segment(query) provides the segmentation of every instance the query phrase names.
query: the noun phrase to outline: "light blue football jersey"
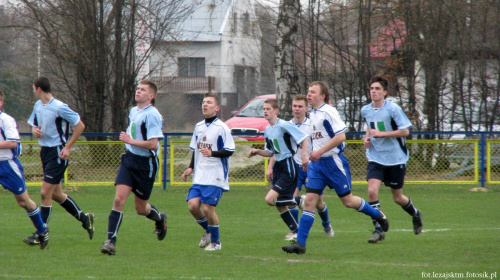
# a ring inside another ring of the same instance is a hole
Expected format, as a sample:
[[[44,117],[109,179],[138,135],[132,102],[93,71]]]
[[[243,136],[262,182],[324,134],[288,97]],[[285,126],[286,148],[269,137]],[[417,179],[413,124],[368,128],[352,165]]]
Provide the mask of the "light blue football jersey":
[[[129,125],[127,128],[126,132],[131,138],[142,141],[152,140],[156,138],[160,140],[164,138],[162,131],[163,119],[157,108],[152,105],[149,105],[141,110],[136,106],[131,109],[129,115]],[[155,150],[150,150],[129,144],[125,144],[127,150],[136,155],[143,156],[158,156],[159,148],[159,142]]]
[[[79,114],[70,109],[68,105],[54,98],[53,98],[45,105],[40,99],[35,103],[34,108],[28,120],[28,124],[32,126],[41,128],[43,135],[38,141],[41,146],[50,147],[65,145],[69,137],[69,125],[75,126],[80,122],[80,118]]]
[[[297,127],[297,126],[291,123],[278,118],[274,125],[270,125],[266,128],[264,133],[265,141],[265,149],[269,151],[275,155],[275,160],[280,161],[293,156],[296,152],[297,146],[301,144],[305,140],[308,138],[308,135]]]
[[[362,107],[361,111],[361,115],[365,121],[367,127],[381,131],[393,131],[403,129],[410,129],[412,125],[402,109],[396,104],[389,101],[385,101],[381,108],[373,108],[373,104],[369,104]],[[378,163],[386,166],[390,166],[402,164],[406,164],[409,158],[409,152],[406,146],[406,137],[401,137],[397,138],[391,137],[383,137],[377,138],[370,136],[371,144],[370,148],[366,150],[366,154],[368,161]]]

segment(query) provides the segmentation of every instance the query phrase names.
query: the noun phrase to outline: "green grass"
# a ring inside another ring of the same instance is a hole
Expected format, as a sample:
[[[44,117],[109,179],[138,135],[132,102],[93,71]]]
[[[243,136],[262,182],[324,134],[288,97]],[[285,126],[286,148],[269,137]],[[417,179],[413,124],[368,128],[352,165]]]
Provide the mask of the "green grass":
[[[108,216],[114,196],[114,186],[82,187],[68,192],[85,211],[96,213],[96,233],[93,240],[88,240],[87,235],[78,222],[58,205],[54,205],[50,225],[50,244],[45,250],[25,245],[21,240],[33,232],[32,224],[9,192],[0,189],[0,279],[423,279],[423,273],[498,273],[500,278],[500,186],[489,186],[490,192],[470,192],[472,186],[443,185],[406,186],[404,191],[423,212],[424,232],[417,237],[411,232],[411,218],[393,202],[387,187],[381,190],[380,200],[391,225],[385,241],[373,245],[366,242],[371,233],[371,220],[365,215],[344,207],[332,191],[326,191],[325,199],[328,205],[336,237],[330,239],[325,236],[318,218],[310,232],[306,255],[291,255],[283,252],[280,247],[289,243],[283,240],[287,230],[276,210],[263,202],[267,187],[233,187],[230,192],[225,193],[217,210],[220,221],[222,252],[205,252],[197,246],[203,232],[190,215],[185,200],[187,188],[170,186],[167,191],[155,190],[150,201],[159,209],[167,212],[169,229],[165,241],[159,242],[153,234],[153,222],[135,214],[132,197],[128,200],[124,213],[124,219],[119,233],[116,256],[101,255],[99,247],[106,238]],[[366,187],[356,186],[353,193],[366,198]],[[35,201],[40,202],[39,188],[30,188],[30,194]]]

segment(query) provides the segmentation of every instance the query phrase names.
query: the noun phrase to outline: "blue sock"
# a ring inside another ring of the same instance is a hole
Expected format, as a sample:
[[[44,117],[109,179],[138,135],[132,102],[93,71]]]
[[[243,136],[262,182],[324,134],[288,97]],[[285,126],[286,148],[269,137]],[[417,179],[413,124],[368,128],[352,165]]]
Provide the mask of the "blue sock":
[[[116,242],[117,235],[123,218],[123,212],[117,211],[112,209],[108,219],[108,232],[107,234],[109,239],[114,243]]]
[[[374,208],[367,203],[366,202],[365,200],[361,198],[361,204],[356,210],[359,212],[361,212],[369,216],[373,219],[376,219],[380,217],[381,213],[380,211]]]
[[[30,212],[27,212],[27,214],[31,220],[33,224],[36,227],[37,231],[35,231],[39,234],[43,233],[47,228],[45,223],[43,222],[39,207],[35,207],[37,208]]]
[[[370,205],[374,208],[378,210],[380,210],[381,209],[380,204],[378,200],[370,202],[369,201],[369,205]],[[374,226],[377,231],[381,232],[383,231],[379,223],[373,218],[372,217],[372,222]]]
[[[213,226],[209,225],[208,228],[208,230],[211,234],[211,243],[215,243],[220,244],[219,237],[219,225]]]
[[[328,213],[328,209],[326,204],[325,202],[325,206],[323,210],[317,210],[318,213],[321,218],[323,227],[326,228],[328,228],[330,225],[329,217]]]
[[[204,230],[208,232],[208,222],[206,217],[201,218],[203,219],[197,220],[196,221]]]
[[[297,239],[298,243],[305,246],[306,245],[306,241],[308,237],[309,232],[314,222],[315,217],[315,213],[310,211],[304,210],[300,219],[300,220]]]
[[[297,206],[292,207],[294,208],[289,208],[289,210],[296,222],[298,223],[299,219],[299,211]]]

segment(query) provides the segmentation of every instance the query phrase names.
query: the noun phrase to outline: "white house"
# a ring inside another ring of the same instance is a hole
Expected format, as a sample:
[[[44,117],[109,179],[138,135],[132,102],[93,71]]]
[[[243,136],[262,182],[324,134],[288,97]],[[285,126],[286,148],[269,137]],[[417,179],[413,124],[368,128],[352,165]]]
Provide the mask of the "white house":
[[[196,6],[196,10],[185,21],[180,24],[178,36],[170,41],[163,42],[164,47],[174,51],[175,56],[165,57],[159,51],[153,54],[151,63],[155,69],[152,74],[152,79],[159,85],[159,94],[176,95],[176,100],[188,104],[192,104],[198,111],[203,94],[210,91],[220,94],[222,109],[222,118],[229,118],[230,112],[257,94],[257,85],[260,79],[261,33],[254,9],[252,0],[184,0]],[[192,115],[192,109],[185,110]]]

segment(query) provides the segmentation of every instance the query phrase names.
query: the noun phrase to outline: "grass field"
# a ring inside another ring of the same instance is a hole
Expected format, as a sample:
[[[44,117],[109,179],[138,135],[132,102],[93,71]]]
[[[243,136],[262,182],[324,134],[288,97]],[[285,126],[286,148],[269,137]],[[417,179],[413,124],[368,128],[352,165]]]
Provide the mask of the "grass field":
[[[50,242],[46,250],[25,245],[21,240],[33,232],[33,226],[22,209],[18,207],[10,192],[0,189],[0,279],[401,279],[454,278],[485,279],[479,276],[500,277],[500,186],[488,186],[489,192],[471,192],[468,185],[428,185],[422,186],[406,185],[405,192],[423,212],[424,231],[417,237],[412,232],[411,219],[400,207],[393,203],[388,189],[382,189],[380,198],[383,210],[389,218],[391,227],[385,241],[374,244],[366,243],[373,227],[368,216],[343,207],[333,191],[326,191],[325,199],[328,205],[336,237],[328,239],[324,234],[318,217],[310,233],[306,255],[291,255],[283,252],[280,247],[287,244],[283,239],[288,231],[277,211],[263,202],[267,187],[235,187],[224,195],[217,209],[220,220],[222,251],[206,252],[197,246],[203,232],[188,212],[185,200],[187,187],[169,187],[167,191],[155,189],[150,202],[168,214],[168,233],[165,241],[159,242],[153,234],[153,222],[135,214],[133,198],[129,198],[124,213],[124,219],[119,233],[115,256],[102,255],[99,249],[102,242],[106,239],[107,221],[114,195],[114,186],[69,188],[68,192],[86,212],[93,212],[96,216],[96,232],[93,240],[89,240],[79,223],[58,205],[54,206],[50,223]],[[366,197],[366,187],[354,186],[354,194]],[[40,202],[39,189],[32,187],[29,192],[35,201]]]

